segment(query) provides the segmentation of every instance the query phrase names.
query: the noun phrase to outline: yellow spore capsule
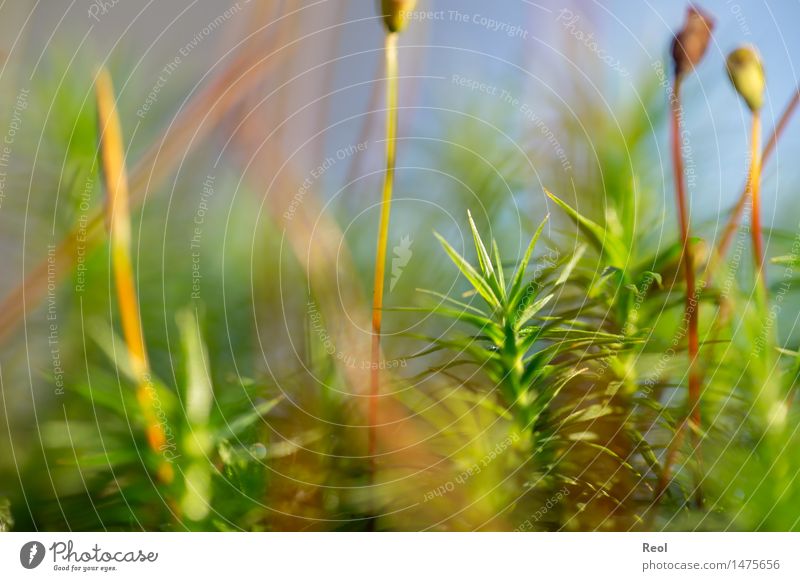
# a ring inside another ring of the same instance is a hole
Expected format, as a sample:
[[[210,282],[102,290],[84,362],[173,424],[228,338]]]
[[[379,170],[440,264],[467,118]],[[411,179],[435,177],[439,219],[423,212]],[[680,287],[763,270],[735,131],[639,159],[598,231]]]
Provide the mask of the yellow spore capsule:
[[[736,49],[729,54],[726,63],[727,71],[730,79],[736,90],[744,100],[752,112],[759,111],[763,105],[766,81],[763,66],[757,50],[751,46],[745,46]]]

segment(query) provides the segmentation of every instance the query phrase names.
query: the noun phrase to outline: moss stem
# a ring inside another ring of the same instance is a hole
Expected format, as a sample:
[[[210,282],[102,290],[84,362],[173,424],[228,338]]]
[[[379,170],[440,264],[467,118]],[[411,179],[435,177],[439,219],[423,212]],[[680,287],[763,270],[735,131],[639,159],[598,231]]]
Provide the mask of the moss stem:
[[[760,148],[760,140],[761,128],[760,115],[757,111],[752,114],[751,147],[751,167],[749,173],[749,182],[748,189],[752,205],[752,222],[751,233],[753,249],[754,264],[758,281],[763,286],[765,282],[763,267],[764,256],[760,206],[760,177],[761,171]]]
[[[149,365],[142,327],[130,250],[131,239],[128,180],[125,164],[121,125],[117,111],[112,81],[109,73],[103,68],[96,79],[96,90],[100,137],[100,152],[107,199],[106,206],[106,223],[109,233],[112,266],[122,329],[132,368],[138,383],[136,397],[144,417],[148,444],[154,453],[161,454],[166,437],[156,413],[155,389],[152,385]],[[173,471],[171,465],[163,459],[159,461],[158,478],[167,484],[173,480]]]
[[[380,381],[379,362],[381,350],[381,332],[386,260],[391,204],[394,181],[397,116],[398,83],[397,78],[397,33],[387,33],[385,43],[385,61],[387,82],[386,99],[386,167],[383,184],[376,254],[373,291],[372,324],[372,360],[369,405],[369,436],[368,451],[370,459],[370,476],[374,478],[377,444],[376,430],[378,422],[378,401],[380,390]]]
[[[701,427],[700,401],[702,388],[700,375],[697,368],[697,359],[699,348],[699,334],[698,330],[699,308],[694,268],[694,255],[690,237],[690,223],[684,177],[684,170],[681,146],[681,119],[682,111],[680,97],[681,75],[675,77],[671,102],[671,140],[674,178],[676,191],[676,200],[678,208],[681,241],[683,246],[682,260],[686,282],[685,318],[688,322],[687,343],[689,362],[689,380],[687,421],[681,422],[671,443],[655,490],[654,505],[659,502],[671,478],[671,469],[676,457],[676,453],[683,440],[683,431],[689,429],[692,434],[692,450],[699,465],[701,454],[698,434]],[[698,506],[702,506],[702,494],[700,488],[699,469],[696,475],[695,499]]]
[[[687,339],[689,362],[689,415],[697,428],[701,427],[700,400],[701,388],[699,375],[697,371],[697,357],[699,349],[699,334],[698,330],[699,304],[697,297],[693,246],[691,240],[690,222],[684,176],[684,169],[681,148],[681,129],[680,76],[674,82],[674,95],[672,101],[672,150],[674,177],[679,218],[681,242],[683,246],[683,263],[686,287],[685,317],[688,323]]]
[[[750,175],[748,174],[747,182],[721,235],[720,240],[707,269],[709,278],[713,275],[720,261],[725,258],[735,233],[738,228],[742,213],[750,196],[749,186],[750,182]],[[774,151],[778,141],[797,107],[800,102],[800,88],[794,92],[792,97],[774,128],[770,137],[762,150],[760,162],[760,168],[766,162]]]

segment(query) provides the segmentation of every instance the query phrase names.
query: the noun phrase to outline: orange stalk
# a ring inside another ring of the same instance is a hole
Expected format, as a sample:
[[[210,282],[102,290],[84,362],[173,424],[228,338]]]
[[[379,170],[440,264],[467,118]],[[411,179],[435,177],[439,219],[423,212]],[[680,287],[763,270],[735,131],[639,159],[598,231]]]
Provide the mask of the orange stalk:
[[[689,403],[690,417],[697,428],[701,427],[701,417],[699,404],[701,392],[700,376],[697,371],[697,357],[699,349],[699,333],[698,329],[699,303],[696,298],[696,282],[694,268],[694,253],[690,238],[690,225],[686,190],[684,179],[684,170],[682,154],[680,144],[680,116],[681,112],[680,97],[680,78],[677,77],[674,84],[674,94],[671,100],[672,108],[672,119],[671,132],[673,167],[676,190],[676,198],[678,209],[681,241],[683,246],[683,264],[686,283],[686,294],[685,311],[688,322],[688,329],[687,333],[689,364]]]
[[[163,133],[148,149],[130,173],[130,201],[134,204],[141,202],[146,192],[158,192],[157,187],[193,149],[204,142],[204,138],[225,119],[225,115],[247,98],[269,70],[279,61],[274,58],[283,48],[276,37],[276,48],[265,55],[260,47],[242,49],[234,61],[193,97],[189,103],[175,116]],[[103,241],[102,212],[92,211],[87,217],[85,229],[77,226],[70,230],[55,250],[55,256],[44,259],[0,303],[0,344],[7,339],[29,310],[35,308],[46,297],[50,260],[59,265],[55,272],[56,278],[59,282],[71,272],[79,253],[89,253]]]
[[[752,117],[751,148],[751,167],[749,173],[749,183],[748,187],[752,204],[752,225],[751,230],[756,276],[761,283],[765,283],[763,268],[764,254],[760,210],[760,185],[761,163],[759,154],[760,146],[760,115],[756,110]]]
[[[144,339],[130,251],[131,238],[128,183],[125,163],[122,130],[117,110],[112,81],[107,70],[101,69],[96,80],[96,93],[100,138],[100,153],[106,193],[106,224],[109,234],[112,266],[122,329],[132,368],[138,382],[136,396],[145,418],[147,442],[155,453],[160,453],[167,439],[157,416],[155,389],[151,383],[149,365]],[[170,482],[174,475],[170,464],[162,460],[158,472],[161,481]]]
[[[742,213],[750,194],[750,176],[748,175],[747,181],[734,209],[724,229],[713,258],[714,262],[709,265],[709,271],[713,274],[717,261],[725,257],[732,241],[734,234],[738,228]],[[779,139],[800,102],[800,88],[794,94],[786,107],[761,153],[760,168],[767,161],[775,149]]]
[[[683,441],[684,430],[692,428],[693,449],[699,463],[701,457],[697,432],[701,425],[700,403],[702,388],[701,377],[697,369],[697,358],[699,350],[699,333],[698,329],[699,305],[696,295],[696,282],[694,268],[694,255],[690,237],[690,224],[684,178],[684,170],[682,154],[680,146],[680,117],[681,113],[680,92],[681,75],[677,75],[674,82],[674,90],[671,100],[671,146],[681,240],[683,247],[682,261],[686,283],[685,319],[688,318],[687,345],[689,361],[689,379],[687,420],[694,426],[689,426],[686,420],[681,422],[669,447],[656,488],[653,503],[657,504],[665,491],[671,476],[671,470],[677,455],[677,451]],[[702,506],[702,497],[697,476],[698,483],[695,491],[697,505]]]

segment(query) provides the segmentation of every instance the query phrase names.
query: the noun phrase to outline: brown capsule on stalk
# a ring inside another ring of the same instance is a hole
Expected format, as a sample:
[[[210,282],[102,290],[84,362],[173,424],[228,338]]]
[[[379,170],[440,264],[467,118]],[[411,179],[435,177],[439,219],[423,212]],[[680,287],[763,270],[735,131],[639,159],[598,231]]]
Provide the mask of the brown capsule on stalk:
[[[714,26],[714,20],[706,13],[691,5],[687,11],[686,19],[683,28],[674,37],[672,44],[672,54],[675,76],[680,77],[691,72],[702,59],[706,51]]]
[[[410,12],[414,10],[417,0],[380,0],[380,8],[383,19],[388,32],[393,33],[401,32],[406,26],[409,20]]]

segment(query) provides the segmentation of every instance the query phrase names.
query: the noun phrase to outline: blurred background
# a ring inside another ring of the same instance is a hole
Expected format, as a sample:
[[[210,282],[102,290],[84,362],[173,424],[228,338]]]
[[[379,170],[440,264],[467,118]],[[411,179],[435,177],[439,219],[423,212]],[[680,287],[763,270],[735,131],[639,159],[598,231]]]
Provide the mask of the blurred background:
[[[449,329],[429,316],[396,309],[385,314],[383,365],[386,369],[377,482],[368,480],[364,410],[369,368],[369,311],[385,147],[383,29],[374,2],[349,0],[17,1],[0,6],[0,132],[5,140],[0,155],[0,301],[0,383],[0,521],[6,529],[76,529],[366,530],[379,513],[380,528],[404,530],[515,529],[533,521],[531,530],[626,529],[642,523],[629,506],[587,508],[571,487],[536,488],[537,479],[513,453],[483,464],[493,448],[509,441],[509,420],[478,390],[461,389],[446,377],[425,375],[431,361],[409,357],[420,350],[419,335],[442,335]],[[464,283],[432,234],[439,231],[460,252],[469,253],[468,209],[487,238],[495,238],[509,264],[517,263],[541,218],[556,209],[543,193],[545,186],[587,216],[603,216],[608,200],[623,189],[637,192],[637,227],[659,249],[676,236],[666,121],[669,44],[687,9],[686,2],[421,0],[399,42],[400,94],[396,187],[389,240],[391,270],[384,305],[391,310],[418,304],[418,288],[461,293]],[[750,120],[724,73],[725,54],[743,41],[759,47],[769,77],[763,124],[768,132],[799,85],[793,57],[800,49],[798,2],[707,0],[701,6],[717,19],[708,55],[684,86],[691,214],[699,235],[713,244],[746,178]],[[96,217],[105,196],[99,172],[94,79],[99,66],[110,69],[117,94],[131,185],[134,265],[146,343],[181,460],[179,483],[164,487],[151,477],[121,343],[109,253]],[[764,169],[762,222],[777,231],[795,231],[800,124],[790,124],[775,155]],[[579,243],[569,222],[558,216],[547,226],[542,256],[570,254]],[[768,254],[785,252],[792,238],[768,235]],[[797,336],[793,315],[778,330],[788,342]],[[447,490],[459,478],[470,482]]]

